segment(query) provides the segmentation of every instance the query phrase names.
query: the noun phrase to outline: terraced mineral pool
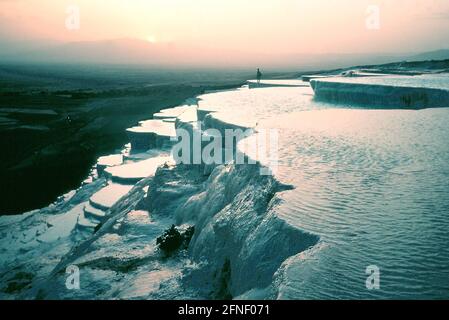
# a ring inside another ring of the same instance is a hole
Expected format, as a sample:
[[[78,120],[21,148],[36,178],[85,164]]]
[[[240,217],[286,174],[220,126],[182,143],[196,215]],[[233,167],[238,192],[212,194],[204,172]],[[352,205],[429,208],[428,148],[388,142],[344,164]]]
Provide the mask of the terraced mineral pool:
[[[302,80],[290,79],[288,80],[259,80],[261,81],[255,80],[248,80],[247,82],[250,87],[306,87],[307,83],[303,82]]]
[[[231,121],[233,117],[234,121],[254,122],[287,112],[324,108],[329,108],[329,104],[313,101],[313,89],[303,82],[307,87],[278,87],[251,89],[245,88],[202,95],[198,97],[199,111],[204,110],[210,112],[219,113],[216,118],[226,117],[226,121]]]
[[[110,166],[114,166],[121,165],[123,162],[123,155],[121,154],[114,154],[112,155],[104,156],[99,158],[97,161],[97,166],[103,168],[109,167]]]
[[[176,136],[175,126],[171,123],[165,122],[161,120],[148,120],[146,121],[141,121],[138,126],[131,128],[127,129],[127,132],[138,133],[152,133],[157,134],[161,136]]]
[[[164,163],[172,161],[172,158],[168,156],[164,157],[157,157],[139,161],[135,162],[127,163],[120,166],[110,167],[104,171],[111,177],[113,181],[117,181],[123,183],[136,183],[140,180],[150,176],[154,175],[159,166],[163,165]]]
[[[90,199],[91,203],[96,207],[103,210],[108,210],[114,205],[124,196],[132,189],[133,185],[123,185],[119,184],[111,183],[92,196]]]
[[[430,109],[419,111],[329,110],[294,113],[271,120],[262,125],[280,128],[280,165],[277,178],[296,187],[293,191],[284,193],[281,197],[285,201],[277,210],[278,214],[296,226],[321,236],[321,244],[312,250],[309,255],[296,257],[288,262],[280,295],[284,298],[449,298],[449,292],[449,197],[449,127],[449,109]],[[367,291],[365,284],[367,266],[377,265],[381,271],[381,291]]]
[[[216,119],[231,109],[237,118],[257,115],[259,128],[274,128],[279,130],[279,167],[276,176],[280,181],[294,185],[295,189],[283,192],[280,196],[284,201],[277,207],[277,213],[293,225],[320,236],[321,242],[309,251],[289,259],[277,275],[279,298],[297,299],[398,298],[449,298],[449,159],[449,108],[419,110],[351,110],[315,102],[304,88],[268,88],[220,93],[210,96],[203,96],[200,106],[205,109],[214,107]],[[373,265],[380,267],[380,290],[367,290],[366,285],[366,268]]]
[[[380,85],[400,87],[415,87],[419,88],[421,87],[439,89],[449,90],[449,83],[447,74],[434,74],[430,75],[408,76],[388,76],[366,77],[343,77],[335,78],[319,79],[320,81],[335,82],[346,83],[365,84]]]

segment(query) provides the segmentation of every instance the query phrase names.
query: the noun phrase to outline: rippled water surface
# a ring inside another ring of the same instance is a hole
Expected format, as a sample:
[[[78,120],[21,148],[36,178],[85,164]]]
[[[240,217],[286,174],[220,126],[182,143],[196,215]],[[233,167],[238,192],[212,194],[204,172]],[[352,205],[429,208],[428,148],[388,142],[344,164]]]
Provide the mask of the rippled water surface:
[[[295,226],[321,236],[321,243],[309,251],[288,260],[279,289],[279,297],[292,299],[327,298],[337,299],[360,298],[449,298],[449,108],[416,111],[404,110],[353,110],[314,102],[308,89],[290,88],[286,89],[261,89],[221,93],[204,99],[203,106],[214,105],[219,112],[215,116],[219,118],[221,111],[232,109],[236,118],[256,116],[260,119],[258,126],[279,129],[279,169],[276,177],[283,182],[294,185],[296,189],[280,194],[285,201],[277,208],[278,214]],[[365,287],[366,268],[373,264],[380,268],[380,290],[370,291]]]
[[[293,224],[321,236],[322,242],[304,259],[297,257],[288,262],[286,287],[281,289],[281,297],[290,298],[449,298],[449,177],[449,108],[418,111],[331,110],[297,113],[271,121],[270,125],[281,127],[280,142],[280,166],[278,176],[280,180],[295,185],[295,190],[283,193],[284,204],[279,207],[278,213]],[[377,265],[381,271],[381,291],[368,291],[365,286],[366,268],[371,265]]]

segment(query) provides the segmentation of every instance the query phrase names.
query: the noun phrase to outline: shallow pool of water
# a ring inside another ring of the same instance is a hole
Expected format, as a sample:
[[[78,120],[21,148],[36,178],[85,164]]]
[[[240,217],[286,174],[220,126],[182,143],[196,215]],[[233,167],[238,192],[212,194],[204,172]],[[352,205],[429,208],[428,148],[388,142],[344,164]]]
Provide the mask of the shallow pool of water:
[[[287,262],[279,286],[279,297],[293,299],[332,299],[411,298],[449,298],[449,108],[420,110],[384,110],[352,109],[315,102],[307,88],[269,88],[251,90],[245,89],[205,96],[200,107],[213,107],[218,111],[214,116],[219,118],[222,112],[228,120],[230,109],[238,121],[245,117],[257,117],[258,128],[279,129],[279,165],[276,177],[281,181],[293,185],[296,189],[283,192],[280,196],[284,201],[277,209],[277,213],[293,225],[321,236],[320,244],[307,252],[292,258]],[[380,269],[380,290],[368,290],[366,286],[366,267],[375,265]]]
[[[286,286],[280,290],[281,297],[290,298],[449,298],[449,164],[449,109],[433,109],[414,111],[341,110],[336,109],[296,113],[270,120],[265,125],[280,128],[279,159],[278,179],[295,186],[294,190],[282,194],[283,203],[278,209],[278,214],[300,228],[319,235],[322,241],[305,259],[300,256],[289,261],[286,273]],[[367,267],[373,265],[380,268],[381,290],[368,291],[365,285]]]

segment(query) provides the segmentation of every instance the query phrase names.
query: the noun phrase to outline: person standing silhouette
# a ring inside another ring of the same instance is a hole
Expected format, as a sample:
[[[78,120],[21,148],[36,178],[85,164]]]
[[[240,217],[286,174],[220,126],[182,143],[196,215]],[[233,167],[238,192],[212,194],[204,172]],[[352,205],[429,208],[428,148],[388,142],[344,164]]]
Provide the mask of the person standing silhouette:
[[[257,82],[259,85],[262,77],[262,74],[259,68],[257,70]]]

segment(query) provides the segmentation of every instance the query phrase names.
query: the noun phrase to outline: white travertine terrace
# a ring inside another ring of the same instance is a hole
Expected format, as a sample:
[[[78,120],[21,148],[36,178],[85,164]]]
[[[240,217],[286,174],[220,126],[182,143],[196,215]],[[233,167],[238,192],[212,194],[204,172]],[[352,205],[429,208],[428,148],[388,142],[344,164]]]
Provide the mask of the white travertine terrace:
[[[170,119],[177,118],[191,107],[189,106],[180,106],[175,108],[165,109],[161,110],[160,112],[153,115],[153,119]]]
[[[106,167],[121,165],[123,162],[123,155],[121,154],[116,154],[114,155],[105,156],[98,158],[97,165],[97,169],[98,173],[102,173]]]
[[[141,180],[150,176],[154,175],[159,166],[163,165],[164,163],[172,161],[172,158],[168,156],[157,157],[135,162],[128,163],[120,166],[112,167],[105,169],[106,174],[110,176],[113,181],[124,183],[135,183]]]
[[[93,207],[104,211],[110,209],[119,200],[131,190],[133,186],[131,185],[124,185],[116,183],[111,183],[102,189],[98,192],[93,195],[90,199],[90,203]]]
[[[133,149],[146,150],[152,148],[161,148],[165,144],[169,143],[172,137],[176,136],[175,125],[172,123],[161,120],[152,119],[154,120],[150,120],[139,122],[140,126],[133,127],[126,130],[131,143]]]
[[[449,99],[449,78],[447,74],[434,75],[403,76],[347,77],[338,77],[323,79],[314,79],[310,81],[311,85],[315,92],[316,99],[335,103],[340,103],[358,105],[364,105],[381,108],[392,108],[415,109],[442,107],[447,107],[447,102]]]
[[[309,85],[305,83],[305,82],[301,80],[290,79],[288,80],[261,80],[260,82],[256,80],[248,80],[247,83],[250,89],[251,88],[257,88],[278,87],[305,87]]]

